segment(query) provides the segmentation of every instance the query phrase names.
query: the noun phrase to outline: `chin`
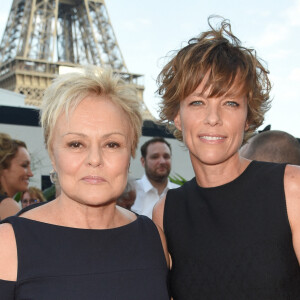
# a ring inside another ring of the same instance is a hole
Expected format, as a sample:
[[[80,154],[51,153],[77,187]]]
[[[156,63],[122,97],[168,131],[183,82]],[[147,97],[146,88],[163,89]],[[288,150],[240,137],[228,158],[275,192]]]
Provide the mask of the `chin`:
[[[222,157],[218,157],[214,156],[215,157],[200,157],[199,160],[200,160],[202,164],[209,165],[217,165],[225,161],[226,161],[226,159]]]
[[[80,197],[81,199],[81,203],[88,206],[96,206],[94,207],[105,206],[110,204],[113,202],[115,202],[115,198],[103,195],[100,198],[99,193],[95,194],[97,195],[91,195],[91,194],[87,197],[86,195],[82,197]]]

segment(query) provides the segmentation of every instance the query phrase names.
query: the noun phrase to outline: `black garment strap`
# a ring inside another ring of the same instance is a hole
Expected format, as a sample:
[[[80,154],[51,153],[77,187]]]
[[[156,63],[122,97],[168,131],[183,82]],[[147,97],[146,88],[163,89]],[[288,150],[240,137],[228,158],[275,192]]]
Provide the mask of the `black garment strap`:
[[[7,198],[9,197],[6,195],[0,194],[0,204],[2,201],[3,200]]]

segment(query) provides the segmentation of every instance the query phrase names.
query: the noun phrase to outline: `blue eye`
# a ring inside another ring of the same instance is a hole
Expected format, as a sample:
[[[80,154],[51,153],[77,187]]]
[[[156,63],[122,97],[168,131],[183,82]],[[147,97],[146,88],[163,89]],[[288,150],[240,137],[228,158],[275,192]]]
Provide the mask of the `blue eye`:
[[[226,104],[228,106],[234,107],[238,107],[239,105],[237,102],[233,101],[227,101]]]
[[[203,101],[199,100],[195,101],[194,101],[189,104],[192,106],[199,106],[204,104]]]

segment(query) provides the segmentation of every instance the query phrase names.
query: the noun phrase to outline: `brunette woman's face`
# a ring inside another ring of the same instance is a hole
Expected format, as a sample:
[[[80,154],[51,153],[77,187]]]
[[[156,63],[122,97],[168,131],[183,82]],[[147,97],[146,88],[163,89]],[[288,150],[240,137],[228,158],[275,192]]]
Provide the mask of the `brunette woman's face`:
[[[244,133],[247,128],[247,100],[245,96],[226,97],[226,95],[222,97],[208,97],[209,90],[203,92],[203,87],[204,83],[201,83],[192,94],[180,102],[180,109],[174,121],[176,127],[182,131],[183,139],[189,150],[193,166],[196,164],[216,165],[224,162],[238,155],[238,150],[243,142]]]
[[[30,156],[26,148],[22,147],[19,147],[15,157],[11,160],[9,168],[3,170],[0,176],[2,186],[5,192],[11,197],[18,192],[22,192],[27,190],[29,182],[29,178],[33,176],[30,164],[31,164]]]

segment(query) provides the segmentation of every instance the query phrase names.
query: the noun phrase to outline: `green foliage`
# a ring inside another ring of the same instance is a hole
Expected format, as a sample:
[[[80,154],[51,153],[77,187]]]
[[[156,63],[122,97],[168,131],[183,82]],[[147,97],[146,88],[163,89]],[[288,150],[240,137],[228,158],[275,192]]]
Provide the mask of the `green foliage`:
[[[43,194],[46,200],[49,201],[55,199],[56,195],[56,192],[55,185],[53,185],[49,187],[44,190],[43,189]]]
[[[184,184],[187,180],[183,177],[177,173],[174,174],[176,175],[170,176],[169,175],[169,180],[174,183],[180,185],[180,186]]]
[[[22,192],[19,192],[14,195],[14,200],[17,200],[15,201],[20,202],[22,196]]]

